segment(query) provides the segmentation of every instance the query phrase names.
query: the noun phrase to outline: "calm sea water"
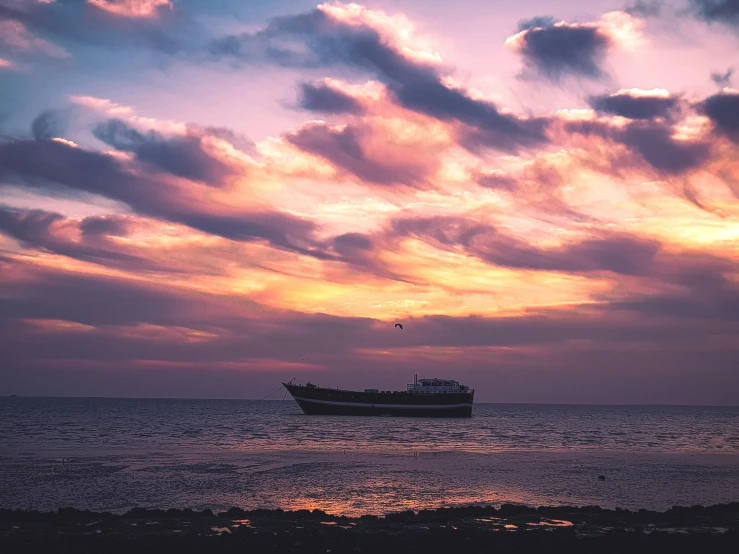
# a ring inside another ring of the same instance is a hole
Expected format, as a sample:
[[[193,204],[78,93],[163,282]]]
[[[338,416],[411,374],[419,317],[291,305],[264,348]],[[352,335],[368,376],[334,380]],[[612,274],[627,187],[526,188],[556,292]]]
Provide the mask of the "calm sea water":
[[[134,506],[212,508],[245,507],[320,508],[333,513],[357,514],[474,503],[589,504],[613,507],[664,509],[673,505],[709,504],[739,500],[739,407],[476,405],[473,418],[454,420],[304,416],[294,402],[212,400],[0,398],[0,508],[49,509],[68,505],[82,509],[121,511]]]

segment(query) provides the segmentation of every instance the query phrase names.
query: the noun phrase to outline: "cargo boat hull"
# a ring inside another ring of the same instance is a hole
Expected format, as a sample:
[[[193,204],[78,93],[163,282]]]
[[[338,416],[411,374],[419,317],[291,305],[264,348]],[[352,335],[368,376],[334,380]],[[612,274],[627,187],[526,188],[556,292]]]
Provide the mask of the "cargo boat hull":
[[[363,392],[303,386],[283,383],[303,412],[307,415],[383,416],[467,418],[472,416],[473,392],[436,394],[432,393],[389,392]]]

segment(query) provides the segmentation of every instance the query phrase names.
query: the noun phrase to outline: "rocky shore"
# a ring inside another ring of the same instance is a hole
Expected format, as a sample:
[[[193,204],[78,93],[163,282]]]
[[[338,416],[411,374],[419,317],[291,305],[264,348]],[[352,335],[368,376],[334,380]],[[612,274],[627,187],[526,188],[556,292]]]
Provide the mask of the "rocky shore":
[[[101,513],[64,508],[51,512],[0,510],[0,551],[7,553],[25,552],[186,553],[192,552],[305,553],[340,554],[446,553],[451,554],[486,552],[627,552],[631,554],[643,552],[739,552],[739,502],[712,506],[674,507],[664,512],[602,509],[598,507],[530,507],[507,504],[498,507],[465,507],[390,513],[383,516],[367,515],[355,518],[331,515],[321,511],[243,510],[236,508],[223,512],[134,508],[123,514]]]

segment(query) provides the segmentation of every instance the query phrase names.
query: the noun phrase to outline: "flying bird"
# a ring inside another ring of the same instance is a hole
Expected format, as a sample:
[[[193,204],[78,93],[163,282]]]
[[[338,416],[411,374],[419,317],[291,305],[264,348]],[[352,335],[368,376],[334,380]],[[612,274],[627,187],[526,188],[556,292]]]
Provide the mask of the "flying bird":
[[[403,325],[398,323],[397,324],[396,322],[395,327],[399,327],[402,331],[403,328]]]

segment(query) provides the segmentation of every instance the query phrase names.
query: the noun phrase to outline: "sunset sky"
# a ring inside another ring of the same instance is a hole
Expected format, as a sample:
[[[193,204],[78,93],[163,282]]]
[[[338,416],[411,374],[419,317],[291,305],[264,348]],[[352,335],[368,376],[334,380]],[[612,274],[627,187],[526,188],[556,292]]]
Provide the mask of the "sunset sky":
[[[259,398],[292,377],[344,388],[404,389],[414,375],[457,379],[475,389],[477,402],[739,404],[739,72],[739,0],[695,0],[629,3],[606,0],[388,0],[351,4],[277,0],[0,0],[0,394],[98,396]]]

